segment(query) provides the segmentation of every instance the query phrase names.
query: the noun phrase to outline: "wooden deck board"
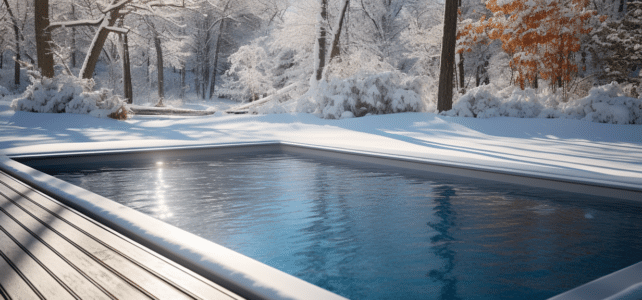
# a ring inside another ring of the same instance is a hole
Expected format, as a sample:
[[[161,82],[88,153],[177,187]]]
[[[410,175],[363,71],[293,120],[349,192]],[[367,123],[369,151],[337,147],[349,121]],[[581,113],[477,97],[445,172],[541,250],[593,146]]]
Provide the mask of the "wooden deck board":
[[[51,296],[56,299],[73,298],[96,298],[141,299],[148,298],[171,299],[241,299],[237,296],[208,280],[123,237],[70,208],[44,195],[0,171],[0,249],[7,259],[0,258],[0,267],[3,271],[0,277],[0,290],[12,298],[38,298],[38,293]]]

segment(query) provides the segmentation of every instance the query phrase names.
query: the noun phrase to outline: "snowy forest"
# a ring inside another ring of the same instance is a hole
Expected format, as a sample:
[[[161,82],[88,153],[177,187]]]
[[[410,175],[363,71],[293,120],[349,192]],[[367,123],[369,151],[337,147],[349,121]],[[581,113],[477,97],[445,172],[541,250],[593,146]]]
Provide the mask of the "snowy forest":
[[[303,112],[329,119],[414,111],[466,117],[573,118],[596,122],[620,124],[642,124],[642,0],[177,0],[0,0],[0,97],[13,97],[12,108],[22,111],[84,113],[121,119],[131,116],[130,105],[171,106],[186,102],[230,100],[239,102],[234,111],[260,114]]]

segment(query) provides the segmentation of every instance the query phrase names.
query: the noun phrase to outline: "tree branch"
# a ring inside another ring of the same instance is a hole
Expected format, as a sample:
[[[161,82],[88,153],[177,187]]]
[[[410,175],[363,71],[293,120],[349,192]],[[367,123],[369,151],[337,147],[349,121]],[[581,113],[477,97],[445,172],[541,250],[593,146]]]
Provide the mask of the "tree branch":
[[[56,29],[62,27],[68,27],[89,26],[99,26],[103,21],[105,17],[102,17],[102,18],[94,20],[80,20],[76,21],[58,22],[52,22],[48,28],[50,30]]]

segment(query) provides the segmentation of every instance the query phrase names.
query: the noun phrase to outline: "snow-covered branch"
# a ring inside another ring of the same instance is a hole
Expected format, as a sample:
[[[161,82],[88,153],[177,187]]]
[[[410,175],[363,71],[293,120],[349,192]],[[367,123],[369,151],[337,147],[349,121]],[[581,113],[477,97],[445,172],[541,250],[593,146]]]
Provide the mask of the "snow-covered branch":
[[[48,28],[50,30],[62,27],[64,28],[68,27],[89,26],[96,26],[100,25],[103,21],[105,17],[104,17],[94,20],[80,20],[74,21],[56,22],[52,22]]]
[[[120,27],[108,26],[106,26],[105,29],[111,32],[112,32],[120,34],[127,34],[129,31],[129,29]]]

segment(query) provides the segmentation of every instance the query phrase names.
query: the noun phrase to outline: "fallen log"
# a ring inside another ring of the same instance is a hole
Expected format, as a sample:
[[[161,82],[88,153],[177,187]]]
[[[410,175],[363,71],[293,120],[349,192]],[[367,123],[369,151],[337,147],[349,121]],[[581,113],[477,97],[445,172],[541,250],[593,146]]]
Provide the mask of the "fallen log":
[[[188,116],[198,116],[211,115],[216,113],[216,111],[208,111],[200,110],[184,109],[165,107],[152,107],[133,105],[128,106],[135,115],[165,115]]]
[[[294,83],[290,85],[285,87],[271,95],[261,99],[226,110],[225,112],[229,114],[245,114],[249,112],[249,108],[262,105],[274,99],[278,96],[280,96],[298,87],[298,83]]]

